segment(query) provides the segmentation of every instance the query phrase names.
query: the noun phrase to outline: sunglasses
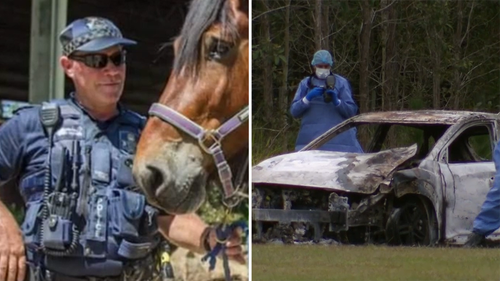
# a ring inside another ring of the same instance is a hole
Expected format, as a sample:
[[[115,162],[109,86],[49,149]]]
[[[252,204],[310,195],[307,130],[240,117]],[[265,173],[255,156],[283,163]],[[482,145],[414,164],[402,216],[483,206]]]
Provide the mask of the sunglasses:
[[[108,60],[112,62],[115,66],[120,66],[126,62],[126,51],[122,51],[113,54],[109,56],[105,54],[96,54],[74,55],[70,55],[69,58],[76,61],[79,61],[85,64],[86,66],[97,69],[101,69],[107,66]]]

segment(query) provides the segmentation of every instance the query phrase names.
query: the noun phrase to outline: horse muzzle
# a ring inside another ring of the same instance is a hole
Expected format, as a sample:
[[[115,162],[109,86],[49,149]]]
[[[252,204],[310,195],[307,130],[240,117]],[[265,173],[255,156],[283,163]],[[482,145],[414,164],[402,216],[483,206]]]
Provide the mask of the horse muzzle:
[[[162,151],[158,151],[157,157],[148,158],[147,162],[139,162],[134,164],[134,176],[137,183],[145,193],[148,200],[151,204],[156,206],[171,214],[180,214],[191,213],[197,210],[205,200],[206,194],[207,174],[202,165],[203,161],[203,156],[201,152],[197,153],[192,151],[198,151],[190,144],[183,144],[179,145],[166,145]]]

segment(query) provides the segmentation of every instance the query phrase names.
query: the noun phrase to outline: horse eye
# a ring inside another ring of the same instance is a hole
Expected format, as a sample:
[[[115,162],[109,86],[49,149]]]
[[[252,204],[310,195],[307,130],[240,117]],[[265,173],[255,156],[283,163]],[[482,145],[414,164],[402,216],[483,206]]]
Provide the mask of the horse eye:
[[[211,45],[209,53],[209,58],[213,60],[219,60],[223,58],[224,56],[228,54],[232,47],[230,44],[220,41],[216,41]]]

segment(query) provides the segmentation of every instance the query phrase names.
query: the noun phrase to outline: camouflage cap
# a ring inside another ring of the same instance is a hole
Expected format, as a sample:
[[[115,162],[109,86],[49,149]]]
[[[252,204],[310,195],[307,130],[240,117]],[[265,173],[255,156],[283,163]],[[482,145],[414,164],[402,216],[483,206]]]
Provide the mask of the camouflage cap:
[[[78,19],[69,24],[61,33],[59,37],[63,50],[63,55],[69,55],[75,51],[80,51],[93,52],[105,49],[115,45],[136,45],[135,41],[129,39],[123,38],[121,31],[109,20],[99,17],[85,17],[87,18]]]

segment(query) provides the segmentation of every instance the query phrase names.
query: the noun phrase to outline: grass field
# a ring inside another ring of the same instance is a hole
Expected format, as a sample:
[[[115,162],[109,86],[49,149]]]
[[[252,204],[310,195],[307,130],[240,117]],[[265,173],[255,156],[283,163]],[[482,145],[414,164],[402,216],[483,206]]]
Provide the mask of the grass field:
[[[438,247],[434,248],[367,246],[338,246],[258,245],[253,244],[252,249],[252,281],[273,280],[389,280],[489,280],[500,281],[500,249],[471,249]]]

